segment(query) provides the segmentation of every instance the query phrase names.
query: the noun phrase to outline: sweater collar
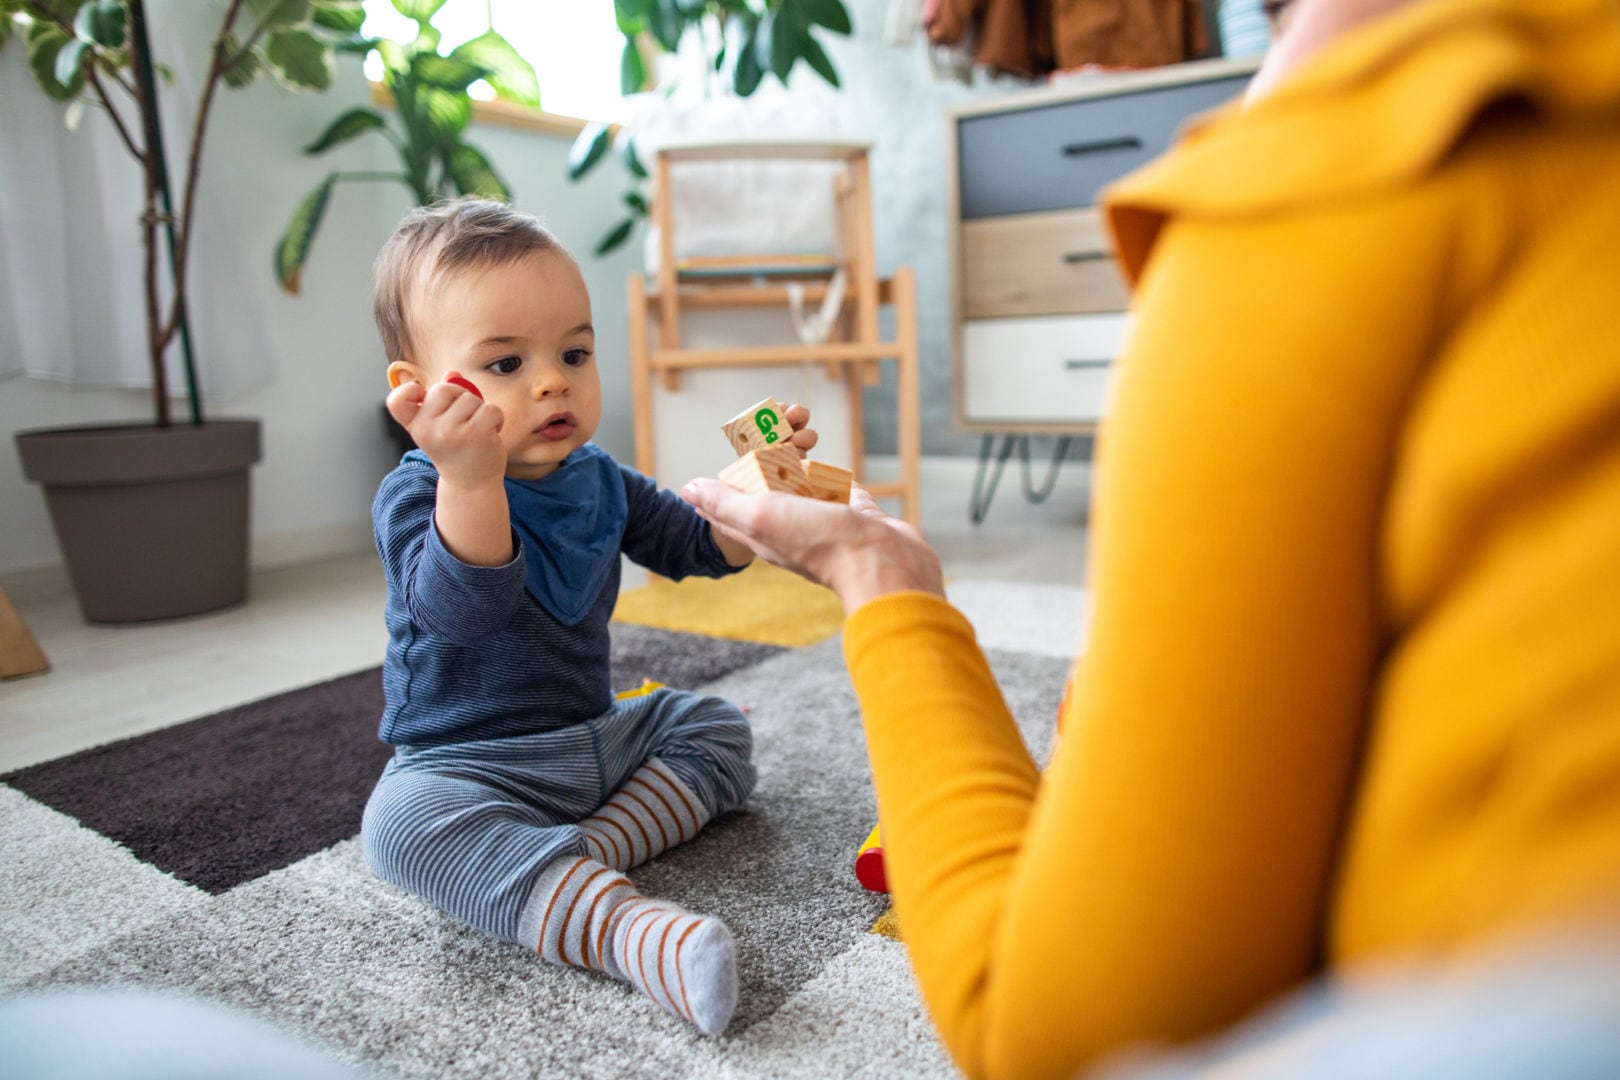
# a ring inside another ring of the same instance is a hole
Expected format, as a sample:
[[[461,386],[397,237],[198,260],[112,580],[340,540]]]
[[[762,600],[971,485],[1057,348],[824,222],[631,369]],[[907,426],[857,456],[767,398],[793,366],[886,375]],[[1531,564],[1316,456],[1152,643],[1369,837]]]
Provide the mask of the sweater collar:
[[[1349,32],[1314,55],[1264,97],[1246,106],[1235,102],[1193,120],[1172,151],[1107,188],[1103,196],[1121,263],[1132,284],[1138,282],[1162,227],[1178,213],[1237,216],[1285,210],[1296,204],[1343,197],[1409,182],[1434,167],[1461,138],[1484,108],[1507,98],[1523,99],[1550,116],[1613,115],[1620,109],[1620,5],[1613,0],[1421,0]]]

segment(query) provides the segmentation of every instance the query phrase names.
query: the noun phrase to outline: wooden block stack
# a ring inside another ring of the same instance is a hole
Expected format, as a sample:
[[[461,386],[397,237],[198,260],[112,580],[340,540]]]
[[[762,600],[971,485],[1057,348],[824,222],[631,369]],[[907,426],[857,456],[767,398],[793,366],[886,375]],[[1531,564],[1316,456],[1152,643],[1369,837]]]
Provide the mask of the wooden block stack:
[[[774,398],[767,398],[722,425],[725,436],[741,457],[719,473],[719,479],[740,491],[753,494],[776,491],[847,504],[853,477],[848,470],[823,463],[801,461],[797,451],[787,441],[793,430],[786,420],[784,410]]]

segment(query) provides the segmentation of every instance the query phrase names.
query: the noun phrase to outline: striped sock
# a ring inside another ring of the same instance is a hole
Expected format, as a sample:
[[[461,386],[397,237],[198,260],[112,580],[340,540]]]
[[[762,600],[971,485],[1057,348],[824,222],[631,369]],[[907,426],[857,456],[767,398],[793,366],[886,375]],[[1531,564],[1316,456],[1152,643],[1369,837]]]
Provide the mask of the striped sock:
[[[710,818],[706,807],[659,758],[652,758],[632,775],[619,790],[579,826],[585,835],[588,853],[594,860],[621,871],[631,869],[677,844],[690,840]]]
[[[524,918],[527,925],[532,911],[538,950],[544,959],[558,964],[595,970],[630,983],[672,1014],[692,1022],[704,1035],[716,1035],[724,1029],[734,1011],[737,995],[734,942],[728,929],[718,919],[692,914],[670,904],[641,897],[624,875],[589,858],[559,858],[546,867],[537,881]]]

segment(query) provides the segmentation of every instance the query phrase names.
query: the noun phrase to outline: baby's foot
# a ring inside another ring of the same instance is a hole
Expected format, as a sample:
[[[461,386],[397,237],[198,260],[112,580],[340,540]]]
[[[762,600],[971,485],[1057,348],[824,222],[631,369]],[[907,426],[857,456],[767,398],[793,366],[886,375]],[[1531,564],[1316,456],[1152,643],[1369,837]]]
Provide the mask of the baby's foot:
[[[704,1035],[715,1036],[725,1029],[736,1007],[737,989],[734,941],[727,927],[717,918],[697,915],[658,901],[641,898],[625,901],[615,913],[612,955],[623,977],[669,1011],[692,1022]]]
[[[542,874],[530,903],[538,922],[533,937],[542,956],[550,962],[598,970],[632,984],[667,1010],[693,1023],[704,1035],[716,1035],[725,1028],[735,1008],[737,993],[734,941],[727,927],[716,918],[696,915],[670,904],[641,897],[624,875],[588,857],[555,861]]]

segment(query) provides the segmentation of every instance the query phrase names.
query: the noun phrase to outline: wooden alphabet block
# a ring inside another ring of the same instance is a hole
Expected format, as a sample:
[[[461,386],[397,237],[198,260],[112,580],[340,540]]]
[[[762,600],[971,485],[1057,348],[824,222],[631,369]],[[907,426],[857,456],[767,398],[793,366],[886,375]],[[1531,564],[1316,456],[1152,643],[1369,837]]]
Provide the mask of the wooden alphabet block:
[[[825,501],[847,504],[849,500],[853,478],[851,471],[836,466],[816,461],[805,461],[804,468],[806,478],[811,488],[811,497]]]
[[[735,417],[722,426],[728,440],[739,456],[745,455],[751,451],[783,442],[793,430],[786,421],[784,408],[772,397],[768,397]]]
[[[813,495],[813,489],[805,474],[796,451],[784,442],[750,451],[720,472],[718,479],[736,489],[749,494],[761,494],[769,490],[807,496]]]

